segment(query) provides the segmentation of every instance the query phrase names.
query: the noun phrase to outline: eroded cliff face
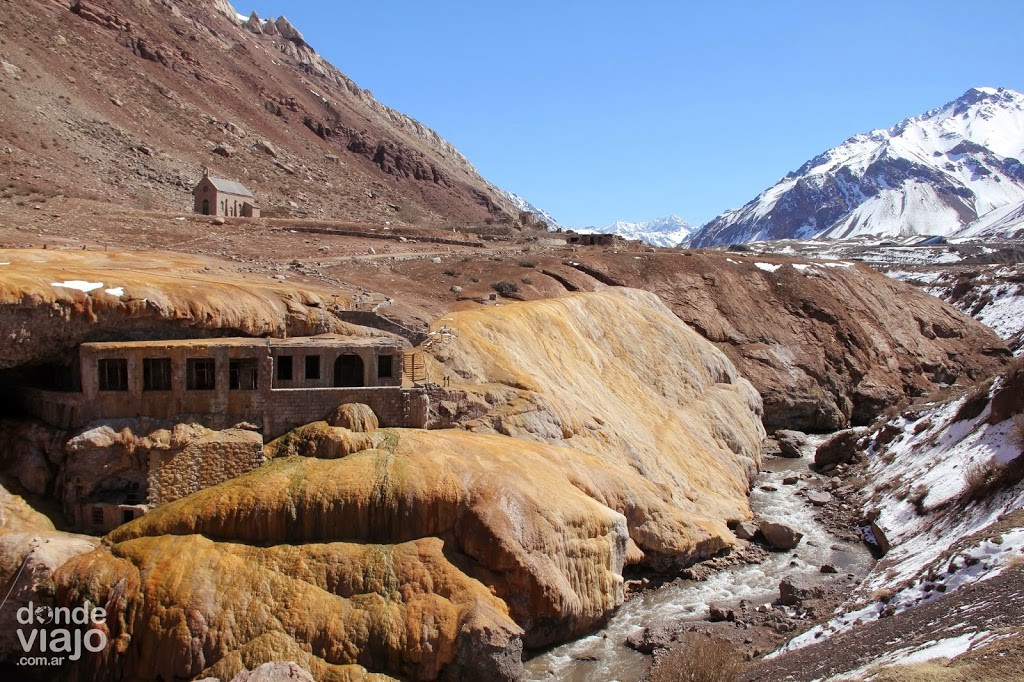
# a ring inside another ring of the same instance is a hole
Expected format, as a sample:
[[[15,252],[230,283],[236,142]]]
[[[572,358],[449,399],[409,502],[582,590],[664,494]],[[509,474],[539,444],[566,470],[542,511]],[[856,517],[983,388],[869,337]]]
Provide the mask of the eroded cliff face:
[[[327,309],[339,301],[329,293],[255,277],[220,271],[220,263],[180,253],[60,251],[37,249],[0,250],[0,336],[6,341],[0,348],[0,369],[46,360],[87,340],[112,340],[156,334],[163,338],[178,336],[244,335],[249,336],[299,336],[333,332],[359,335],[374,334],[374,330],[342,323]]]
[[[829,431],[870,422],[886,407],[953,383],[987,377],[998,371],[1010,358],[1008,347],[995,333],[940,300],[852,261],[820,261],[743,253],[699,252],[645,254],[592,252],[573,256],[583,267],[610,282],[643,288],[659,295],[676,315],[721,349],[763,396],[766,427]]]
[[[160,507],[108,536],[110,545],[65,563],[56,577],[59,602],[108,604],[117,617],[112,637],[118,644],[80,670],[80,679],[101,678],[116,669],[145,678],[213,674],[225,677],[268,660],[296,660],[320,679],[355,679],[371,671],[412,679],[512,678],[520,674],[519,650],[574,637],[600,624],[623,601],[623,565],[644,562],[656,566],[681,565],[734,543],[726,520],[749,517],[747,492],[763,433],[758,395],[721,353],[688,329],[652,295],[628,289],[459,313],[439,322],[457,331],[436,353],[431,372],[450,374],[452,386],[444,398],[458,428],[426,431],[391,429],[356,432],[321,421],[267,446],[272,461],[253,472]],[[458,418],[459,405],[474,412]]]

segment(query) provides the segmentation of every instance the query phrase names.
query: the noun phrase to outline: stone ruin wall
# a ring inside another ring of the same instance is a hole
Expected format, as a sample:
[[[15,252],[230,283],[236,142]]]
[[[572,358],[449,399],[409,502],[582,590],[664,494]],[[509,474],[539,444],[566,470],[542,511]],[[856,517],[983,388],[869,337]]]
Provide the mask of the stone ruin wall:
[[[427,423],[428,399],[425,391],[414,389],[402,389],[395,387],[368,387],[306,390],[300,389],[276,389],[271,394],[265,414],[264,432],[273,437],[280,435],[298,426],[322,419],[342,403],[362,403],[368,405],[376,415],[382,427],[425,428]]]
[[[149,456],[148,487],[149,492],[148,503],[155,506],[168,503],[203,489],[242,475],[260,466],[265,461],[262,436],[257,432],[238,429],[229,429],[211,435],[176,451],[150,451]]]

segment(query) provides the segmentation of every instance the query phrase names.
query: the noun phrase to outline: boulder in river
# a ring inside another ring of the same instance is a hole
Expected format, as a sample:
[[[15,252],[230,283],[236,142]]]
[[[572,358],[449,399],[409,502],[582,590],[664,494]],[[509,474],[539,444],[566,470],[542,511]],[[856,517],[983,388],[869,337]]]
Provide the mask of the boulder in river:
[[[815,464],[820,470],[830,465],[836,466],[853,461],[857,455],[857,441],[868,432],[866,428],[859,427],[836,432],[828,439],[818,446],[815,453]]]
[[[761,521],[759,525],[759,530],[764,537],[766,542],[772,549],[781,550],[789,550],[794,548],[798,545],[804,535],[784,524],[766,521]]]
[[[822,491],[808,490],[806,493],[806,498],[815,506],[822,506],[828,503],[833,499],[830,493]]]
[[[803,432],[794,430],[779,430],[775,432],[775,437],[779,445],[780,453],[782,457],[798,459],[802,456],[802,449],[807,443],[807,436]]]
[[[737,524],[733,531],[737,538],[744,540],[752,540],[758,531],[758,527],[756,524],[749,522],[742,522]]]
[[[640,629],[630,634],[626,639],[626,645],[631,648],[642,653],[649,654],[653,653],[657,649],[666,649],[670,647],[674,640],[674,633],[668,626],[657,626]]]
[[[735,622],[737,617],[734,609],[718,604],[709,604],[709,614],[707,620],[714,622],[720,622],[724,621]]]

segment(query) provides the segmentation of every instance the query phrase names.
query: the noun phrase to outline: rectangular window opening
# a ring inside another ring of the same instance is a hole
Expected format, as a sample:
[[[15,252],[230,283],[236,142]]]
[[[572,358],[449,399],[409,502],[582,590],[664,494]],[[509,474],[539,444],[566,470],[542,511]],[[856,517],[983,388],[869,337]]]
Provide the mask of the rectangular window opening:
[[[171,378],[171,362],[170,358],[143,358],[143,391],[169,391],[172,389]]]
[[[98,373],[98,382],[99,390],[104,391],[128,391],[127,366],[127,360],[123,358],[111,358],[109,359],[99,359],[97,367]]]
[[[246,391],[257,390],[258,384],[258,361],[254,358],[243,358],[230,360],[229,367],[229,390],[244,390]]]
[[[378,378],[393,378],[393,357],[389,355],[383,355],[378,357],[378,370],[377,374]]]
[[[305,378],[308,380],[316,380],[320,379],[320,355],[309,355],[305,357]]]
[[[186,388],[189,390],[214,390],[216,382],[215,379],[215,360],[212,358],[189,358],[186,364]]]
[[[293,377],[293,360],[292,356],[285,355],[277,357],[277,367],[276,378],[280,381],[291,381]]]
[[[95,505],[92,509],[92,521],[93,525],[101,527],[104,525],[104,512],[103,508]]]

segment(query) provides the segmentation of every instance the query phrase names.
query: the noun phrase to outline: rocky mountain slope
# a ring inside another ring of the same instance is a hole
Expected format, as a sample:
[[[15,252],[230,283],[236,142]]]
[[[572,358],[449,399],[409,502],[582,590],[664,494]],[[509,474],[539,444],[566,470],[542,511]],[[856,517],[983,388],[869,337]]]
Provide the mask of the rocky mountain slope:
[[[880,411],[909,397],[922,395],[950,383],[987,377],[1008,362],[1010,351],[994,333],[939,300],[851,261],[813,261],[777,256],[712,252],[633,254],[604,251],[574,255],[579,267],[604,281],[655,291],[679,317],[724,351],[763,396],[765,408],[764,424],[771,430],[781,428],[827,431],[872,421]]]
[[[955,399],[915,404],[888,420],[882,419],[860,443],[867,460],[857,472],[866,482],[860,493],[867,501],[874,537],[886,554],[830,620],[793,639],[778,655],[746,672],[745,680],[813,679],[845,672],[843,678],[860,679],[895,666],[906,666],[937,658],[956,658],[953,666],[941,662],[913,677],[913,668],[904,669],[906,677],[892,676],[878,679],[1013,679],[1019,675],[1020,646],[1024,639],[1021,623],[1021,570],[1024,553],[1024,364],[1018,361],[1000,376]],[[962,665],[975,666],[974,675],[958,676],[954,671]],[[999,661],[1008,655],[1009,668]]]
[[[991,238],[1024,239],[1024,200],[1016,203],[1012,203],[991,211],[968,225],[958,233],[958,236],[968,238]]]
[[[811,160],[742,207],[725,213],[703,226],[690,243],[700,247],[759,240],[820,237],[837,238],[868,234],[899,236],[917,234],[953,235],[993,211],[1024,200],[1024,95],[1006,88],[973,88],[954,101],[918,117],[905,120],[890,129],[861,134]]]
[[[5,114],[0,125],[0,170],[10,182],[49,193],[98,199],[136,208],[186,210],[191,206],[190,191],[204,167],[249,186],[266,212],[282,214],[329,216],[341,219],[456,224],[517,221],[518,211],[499,190],[486,182],[454,147],[433,130],[383,104],[318,55],[286,19],[240,21],[229,3],[192,0],[30,0],[6,5],[3,15],[4,44],[0,45],[0,92],[4,94]]]
[[[638,240],[654,246],[669,247],[687,244],[695,229],[675,214],[667,217],[646,221],[637,222],[619,221],[603,226],[574,228],[577,232],[586,233],[613,234],[631,240]]]

